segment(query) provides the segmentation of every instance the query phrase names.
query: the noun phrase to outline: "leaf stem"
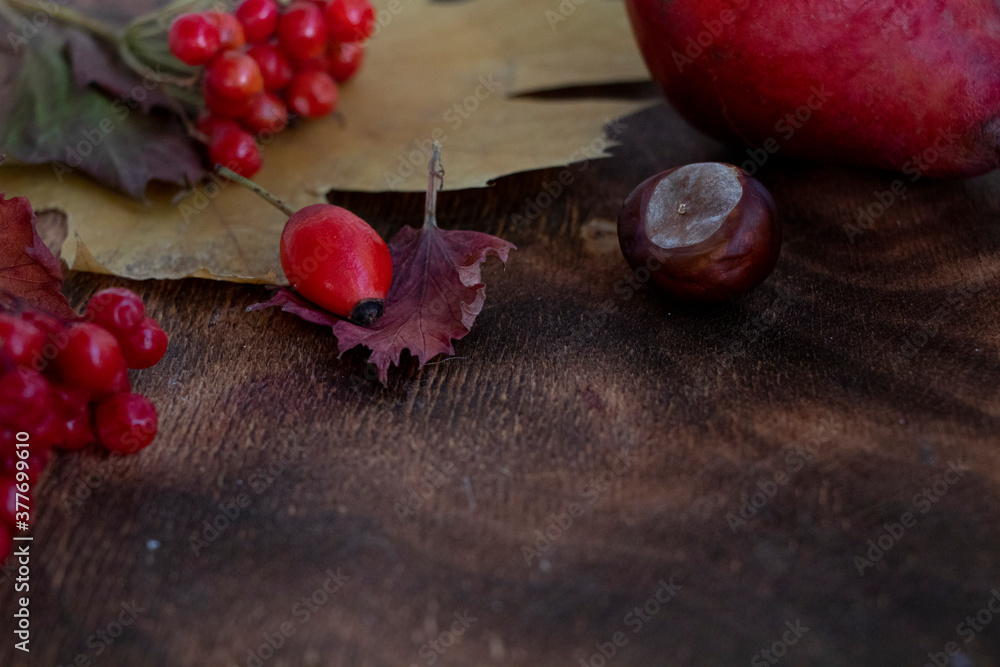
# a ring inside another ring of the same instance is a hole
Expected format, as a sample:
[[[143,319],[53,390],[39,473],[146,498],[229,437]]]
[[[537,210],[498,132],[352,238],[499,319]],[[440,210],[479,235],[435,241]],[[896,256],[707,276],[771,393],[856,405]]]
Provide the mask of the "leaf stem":
[[[110,24],[105,23],[71,8],[50,2],[43,5],[30,0],[3,0],[10,6],[23,12],[40,12],[48,15],[62,22],[76,26],[116,44],[121,43],[121,36],[120,31]]]
[[[253,192],[272,205],[290,217],[296,213],[295,209],[253,181],[243,176],[218,163],[215,167],[215,172],[231,180]]]
[[[436,208],[437,192],[443,189],[445,172],[441,163],[441,142],[435,141],[433,145],[432,155],[428,165],[429,178],[425,206],[425,219],[424,226],[437,227],[436,214]]]

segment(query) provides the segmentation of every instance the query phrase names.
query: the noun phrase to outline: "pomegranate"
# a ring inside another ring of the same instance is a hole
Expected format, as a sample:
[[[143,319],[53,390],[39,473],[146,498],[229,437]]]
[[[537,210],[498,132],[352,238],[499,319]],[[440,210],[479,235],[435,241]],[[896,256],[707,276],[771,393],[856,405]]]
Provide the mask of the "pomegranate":
[[[803,3],[785,0],[626,0],[628,14],[648,68],[679,112],[700,129],[722,140],[743,142],[752,147],[743,168],[752,173],[773,153],[822,161],[879,167],[908,174],[913,182],[922,176],[953,177],[977,175],[997,168],[1000,135],[1000,4],[994,0],[812,0]]]

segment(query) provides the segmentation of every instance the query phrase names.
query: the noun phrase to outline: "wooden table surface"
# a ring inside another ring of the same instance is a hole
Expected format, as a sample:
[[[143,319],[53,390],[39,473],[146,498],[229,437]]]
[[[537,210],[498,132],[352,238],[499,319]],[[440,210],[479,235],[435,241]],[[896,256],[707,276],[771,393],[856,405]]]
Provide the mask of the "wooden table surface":
[[[409,359],[381,387],[355,351],[341,358],[329,332],[276,311],[247,313],[245,307],[266,297],[264,288],[195,280],[141,283],[83,274],[69,275],[66,287],[77,306],[98,288],[122,284],[139,292],[173,338],[163,363],[133,376],[134,387],[157,402],[161,422],[157,442],[138,456],[113,460],[95,453],[58,456],[39,485],[31,567],[32,652],[27,658],[2,640],[0,665],[87,665],[145,667],[500,665],[923,665],[948,648],[962,651],[954,666],[1000,666],[1000,592],[1000,223],[1000,174],[953,182],[917,181],[854,241],[844,230],[898,175],[772,159],[758,172],[785,216],[785,240],[777,270],[757,291],[735,303],[711,307],[672,307],[631,275],[618,250],[613,224],[621,200],[640,180],[670,166],[711,159],[743,162],[747,156],[701,137],[665,106],[629,118],[614,158],[571,167],[572,184],[528,224],[511,224],[563,169],[505,177],[489,189],[444,194],[439,202],[441,225],[493,232],[518,244],[505,271],[495,260],[485,269],[488,299],[472,333],[456,345],[457,356],[417,369]],[[388,234],[421,218],[421,194],[332,194]],[[12,581],[0,582],[0,615],[12,624]]]

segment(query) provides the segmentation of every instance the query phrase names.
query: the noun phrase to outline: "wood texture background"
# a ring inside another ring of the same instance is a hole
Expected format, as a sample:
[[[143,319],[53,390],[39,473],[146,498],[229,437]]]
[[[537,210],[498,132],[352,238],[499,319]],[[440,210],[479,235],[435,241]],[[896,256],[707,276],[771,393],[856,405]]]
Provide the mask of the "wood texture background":
[[[0,644],[0,665],[240,666],[286,621],[295,632],[263,664],[271,666],[581,665],[619,630],[628,640],[609,665],[746,665],[797,620],[810,629],[779,663],[789,665],[921,665],[954,640],[965,653],[954,665],[1000,665],[1000,616],[966,643],[955,626],[984,607],[1000,581],[1000,297],[1000,175],[955,182],[917,182],[854,244],[842,228],[898,176],[773,159],[759,173],[785,217],[785,239],[779,266],[763,286],[735,304],[707,307],[672,307],[644,286],[630,290],[612,224],[622,198],[642,179],[668,166],[709,159],[743,162],[746,156],[699,136],[664,106],[631,118],[614,158],[573,169],[573,183],[528,226],[510,223],[561,169],[505,177],[489,189],[444,194],[439,202],[441,225],[494,232],[518,244],[506,270],[489,264],[486,308],[452,360],[391,370],[388,388],[372,382],[357,351],[338,359],[336,344],[327,331],[278,312],[244,312],[267,294],[262,288],[200,281],[129,283],[173,337],[160,366],[133,374],[134,387],[157,402],[161,420],[158,441],[139,456],[114,461],[95,453],[58,456],[40,485],[32,562],[32,654],[16,656],[6,635]],[[388,234],[421,218],[421,195],[332,195]],[[908,510],[917,520],[862,577],[853,560]],[[636,632],[625,616],[671,578],[683,588]],[[744,525],[733,530],[726,518],[779,472],[790,477]],[[575,503],[587,508],[529,565],[521,551]],[[244,492],[250,505],[196,555],[190,540]],[[337,567],[350,579],[304,620],[298,602],[318,590]],[[145,610],[109,646],[92,637],[133,601]],[[74,304],[120,280],[76,273],[66,280]],[[427,644],[449,629],[456,613],[476,618],[453,646],[438,654]],[[953,464],[969,468],[932,503],[914,500]],[[13,584],[0,582],[0,614],[10,626]],[[427,496],[408,517],[396,511],[419,488]],[[797,446],[809,455],[799,470],[788,456]],[[427,488],[428,468],[445,471]],[[614,464],[623,451],[631,465]]]

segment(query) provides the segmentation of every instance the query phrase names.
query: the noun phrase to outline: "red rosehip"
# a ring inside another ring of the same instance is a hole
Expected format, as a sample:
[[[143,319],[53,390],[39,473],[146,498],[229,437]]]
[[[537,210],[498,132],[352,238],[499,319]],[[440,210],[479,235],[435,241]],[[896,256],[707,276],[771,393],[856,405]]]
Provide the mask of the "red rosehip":
[[[149,445],[156,436],[158,425],[158,416],[154,405],[146,398],[137,394],[118,394],[100,401],[94,413],[94,421],[98,438],[102,445],[110,451],[125,454],[135,453]]]
[[[242,24],[247,42],[264,42],[273,35],[277,27],[280,12],[277,4],[272,0],[244,0],[235,11],[235,16]]]
[[[262,162],[256,142],[253,136],[240,128],[222,128],[211,140],[209,147],[209,155],[213,164],[221,164],[246,177],[252,176],[260,169]]]
[[[203,14],[184,14],[175,19],[170,28],[168,35],[168,45],[171,52],[184,63],[193,66],[199,66],[208,63],[220,49],[222,45],[218,28],[215,23]]]
[[[36,368],[40,362],[44,345],[46,341],[46,333],[33,323],[22,318],[10,314],[2,313],[0,317],[0,373],[7,368],[6,364],[28,368]]]
[[[118,340],[108,331],[99,325],[85,322],[72,324],[66,331],[66,345],[55,358],[55,367],[64,382],[75,387],[85,389],[96,395],[108,394],[120,389],[127,380],[126,365]]]
[[[251,101],[250,108],[242,120],[243,125],[245,129],[255,134],[266,132],[277,133],[284,129],[288,120],[288,112],[286,106],[280,99],[267,92],[256,95]]]
[[[324,72],[318,71],[306,71],[295,74],[285,93],[285,99],[290,110],[304,117],[315,118],[326,116],[336,109],[338,101],[338,92],[336,84],[330,76]]]
[[[369,0],[331,0],[326,10],[326,18],[328,31],[331,39],[338,42],[359,42],[365,40],[372,34],[375,24],[375,12]]]
[[[151,367],[159,362],[166,352],[168,345],[168,336],[154,319],[146,317],[129,338],[121,342],[122,350],[129,368],[134,369],[143,369]]]
[[[206,17],[217,26],[223,50],[230,50],[237,49],[244,45],[246,41],[242,24],[234,15],[224,12],[207,12]]]
[[[246,54],[233,51],[226,51],[215,57],[208,66],[205,73],[205,85],[220,97],[228,101],[235,101],[249,99],[263,90],[263,79],[259,68],[255,60]]]
[[[292,66],[284,52],[277,46],[272,44],[255,44],[248,49],[247,54],[256,61],[261,72],[264,83],[265,90],[275,92],[282,90],[289,84],[294,73]]]
[[[386,296],[392,281],[392,262],[387,245],[375,230],[359,217],[341,207],[325,204],[306,206],[290,217],[283,230],[280,242],[280,257],[282,268],[292,285],[302,296],[329,311],[366,326],[382,315]]]
[[[279,42],[283,50],[295,60],[303,61],[320,55],[324,52],[327,42],[327,32],[324,15],[315,5],[300,0],[292,3],[280,17],[278,27]]]
[[[103,327],[120,339],[127,336],[138,327],[145,315],[145,309],[141,298],[131,290],[124,288],[108,288],[100,291],[93,295],[88,302],[84,312],[84,318]]]
[[[329,48],[325,58],[326,70],[335,81],[339,84],[347,81],[355,75],[362,65],[364,54],[364,45],[356,43],[336,43]]]

